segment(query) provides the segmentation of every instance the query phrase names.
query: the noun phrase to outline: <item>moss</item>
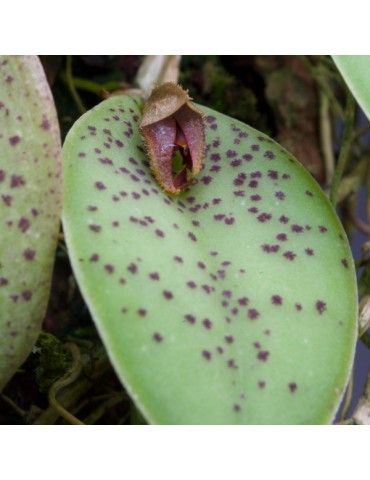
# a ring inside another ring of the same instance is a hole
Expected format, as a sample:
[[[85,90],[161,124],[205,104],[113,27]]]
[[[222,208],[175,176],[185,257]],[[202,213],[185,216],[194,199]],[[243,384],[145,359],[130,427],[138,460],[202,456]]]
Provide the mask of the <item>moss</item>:
[[[210,107],[220,112],[242,121],[257,128],[262,128],[266,126],[266,121],[263,115],[259,111],[258,105],[259,101],[254,91],[229,72],[221,63],[219,57],[215,56],[203,56],[201,57],[183,57],[182,62],[182,69],[180,79],[180,83],[191,91],[192,97],[194,101]]]
[[[63,343],[59,341],[56,337],[43,331],[40,335],[34,351],[39,354],[39,359],[37,368],[35,370],[35,375],[37,383],[41,392],[47,392],[53,383],[58,379],[64,375],[66,371],[70,368],[71,362],[70,354],[63,347]]]

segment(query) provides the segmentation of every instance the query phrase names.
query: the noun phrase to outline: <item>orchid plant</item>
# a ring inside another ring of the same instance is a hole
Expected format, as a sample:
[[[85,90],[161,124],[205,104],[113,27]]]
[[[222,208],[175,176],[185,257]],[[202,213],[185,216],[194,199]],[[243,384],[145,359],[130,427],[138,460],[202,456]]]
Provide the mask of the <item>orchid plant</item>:
[[[327,195],[309,173],[287,150],[263,133],[243,123],[204,106],[192,103],[188,94],[173,82],[164,82],[149,96],[135,92],[111,96],[80,117],[70,130],[63,145],[63,233],[75,277],[117,375],[146,422],[157,424],[312,424],[332,422],[342,400],[352,368],[357,337],[357,287],[354,263],[346,233]],[[60,148],[54,105],[37,58],[3,58],[0,63],[0,114],[3,118],[0,145],[5,158],[0,170],[2,224],[0,286],[1,304],[0,383],[3,387],[28,355],[40,330],[49,292],[62,195]],[[355,70],[343,59],[335,59],[346,80]]]

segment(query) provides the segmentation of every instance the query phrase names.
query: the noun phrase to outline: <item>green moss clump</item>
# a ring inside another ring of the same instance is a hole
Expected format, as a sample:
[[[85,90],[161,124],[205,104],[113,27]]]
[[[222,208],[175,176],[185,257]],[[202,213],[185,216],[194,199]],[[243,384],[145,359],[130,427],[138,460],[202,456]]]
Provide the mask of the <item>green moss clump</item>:
[[[71,365],[71,357],[68,351],[65,350],[62,342],[52,335],[43,331],[39,337],[34,351],[39,354],[39,360],[38,365],[35,370],[35,375],[37,383],[41,392],[46,393],[54,382],[64,375]]]
[[[253,89],[246,85],[239,79],[228,71],[221,62],[219,57],[215,56],[189,57],[184,56],[182,59],[182,70],[180,74],[180,84],[189,90],[194,101],[210,107],[217,111],[228,115],[255,127],[256,128],[262,128],[267,131],[267,122],[263,115],[259,112],[259,101]]]

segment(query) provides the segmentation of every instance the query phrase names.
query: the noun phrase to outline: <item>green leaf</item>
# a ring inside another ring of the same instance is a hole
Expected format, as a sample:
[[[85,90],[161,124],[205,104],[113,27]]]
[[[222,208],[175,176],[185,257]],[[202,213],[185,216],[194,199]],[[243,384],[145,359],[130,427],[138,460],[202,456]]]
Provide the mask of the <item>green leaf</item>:
[[[334,55],[332,57],[337,67],[349,88],[369,120],[370,118],[370,90],[368,81],[370,74],[370,56],[360,55],[353,56],[349,55]]]
[[[0,391],[30,353],[40,331],[48,299],[61,210],[61,147],[57,117],[51,93],[40,62],[36,56],[0,56],[0,149],[1,153],[0,174],[0,217],[1,225],[0,248]]]
[[[138,129],[143,105],[138,97],[116,96],[105,101],[83,116],[70,131],[64,146],[65,185],[64,230],[74,272],[117,373],[138,407],[150,423],[165,424],[306,424],[331,422],[341,399],[353,359],[356,336],[357,296],[353,260],[343,228],[322,190],[302,166],[280,146],[264,135],[242,123],[203,107],[207,123],[205,166],[194,185],[186,192],[174,197],[165,194],[154,181]]]

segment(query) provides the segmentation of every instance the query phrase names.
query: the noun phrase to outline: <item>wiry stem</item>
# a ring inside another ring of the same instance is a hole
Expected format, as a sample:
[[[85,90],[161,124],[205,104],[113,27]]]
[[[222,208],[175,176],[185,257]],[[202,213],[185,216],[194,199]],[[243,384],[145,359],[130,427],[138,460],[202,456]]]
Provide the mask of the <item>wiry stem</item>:
[[[86,109],[75,87],[75,86],[72,73],[72,59],[71,55],[68,55],[66,61],[66,78],[67,84],[73,98],[80,113],[83,114],[86,112]]]
[[[67,421],[72,424],[79,425],[84,425],[84,423],[79,420],[75,417],[69,412],[61,405],[59,403],[56,398],[56,395],[59,390],[69,385],[75,381],[79,376],[82,368],[79,350],[76,344],[67,343],[65,346],[67,348],[71,351],[73,358],[74,362],[71,370],[65,375],[60,379],[53,384],[49,391],[49,395],[48,397],[50,405],[55,410]]]
[[[325,171],[325,176],[327,184],[331,185],[334,173],[335,166],[335,162],[333,150],[333,144],[331,124],[330,117],[330,109],[329,100],[325,93],[320,92],[320,134],[321,146],[324,159]]]
[[[355,109],[356,103],[354,98],[350,92],[348,92],[345,112],[344,119],[344,129],[342,137],[342,143],[337,165],[334,174],[332,185],[331,185],[329,197],[331,202],[334,207],[336,206],[337,196],[340,182],[343,175],[346,164],[351,147],[352,142],[351,142],[354,124],[355,114]]]
[[[346,392],[344,397],[344,401],[340,417],[341,421],[343,421],[346,417],[348,413],[351,402],[352,401],[353,393],[354,380],[353,375],[354,374],[353,370],[352,370],[350,378],[348,384]]]
[[[10,406],[20,417],[24,418],[26,415],[26,411],[19,407],[11,398],[6,395],[2,393],[0,396],[0,398]]]
[[[327,80],[328,71],[327,68],[324,75],[322,69],[312,64],[307,56],[299,56],[302,61],[309,72],[320,88],[325,94],[330,101],[331,106],[335,114],[337,114],[341,119],[344,116],[342,107],[335,95],[334,91],[331,84]]]

